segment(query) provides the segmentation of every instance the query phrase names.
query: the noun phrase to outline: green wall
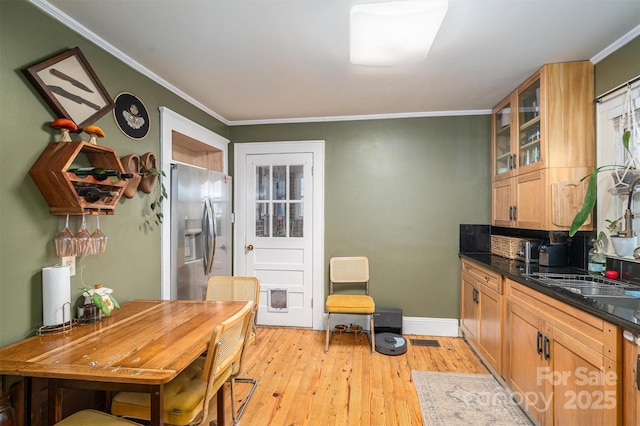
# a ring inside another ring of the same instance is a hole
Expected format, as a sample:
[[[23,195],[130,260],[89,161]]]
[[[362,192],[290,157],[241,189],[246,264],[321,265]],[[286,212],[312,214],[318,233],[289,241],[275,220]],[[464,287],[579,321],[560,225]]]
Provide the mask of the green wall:
[[[370,257],[371,291],[379,307],[402,308],[404,316],[421,317],[455,318],[459,317],[459,287],[458,232],[460,223],[488,223],[490,219],[490,119],[484,116],[393,119],[385,120],[230,127],[229,136],[233,143],[271,141],[324,139],[325,144],[325,266],[332,256],[364,255]]]
[[[122,156],[132,153],[159,152],[159,106],[165,106],[236,142],[322,139],[326,141],[325,224],[325,265],[331,256],[359,253],[372,258],[372,290],[379,306],[402,308],[406,316],[457,318],[458,314],[458,223],[486,223],[490,220],[489,145],[489,116],[420,118],[366,121],[228,127],[142,75],[22,0],[0,0],[0,227],[0,347],[23,338],[42,322],[41,268],[57,263],[52,240],[63,224],[63,218],[49,215],[47,205],[27,172],[49,142],[59,137],[48,125],[55,116],[20,71],[26,67],[72,47],[79,46],[113,98],[122,91],[134,93],[145,103],[152,120],[150,134],[142,141],[129,140],[117,128],[111,114],[96,122],[108,134],[101,144],[114,148]],[[103,217],[100,225],[109,238],[107,254],[79,259],[77,266],[88,286],[98,282],[113,289],[121,302],[136,298],[157,298],[160,294],[160,233],[142,227],[150,197],[139,192],[135,198],[121,201],[114,216]],[[628,66],[638,71],[638,38],[628,46],[596,65],[596,86],[612,87],[628,79]],[[82,284],[79,274],[71,280],[75,296]],[[95,227],[94,218],[89,218],[89,230]],[[78,219],[72,219],[72,228],[77,230]]]
[[[79,47],[112,97],[123,91],[134,93],[144,102],[151,116],[150,134],[139,142],[125,137],[117,128],[111,112],[96,122],[107,134],[100,144],[113,148],[122,156],[132,153],[159,152],[159,106],[163,105],[226,137],[226,126],[129,67],[24,1],[1,1],[0,5],[0,190],[0,346],[19,340],[32,333],[35,327],[42,324],[41,268],[58,263],[52,239],[63,226],[63,218],[49,215],[47,204],[28,174],[30,168],[49,142],[58,138],[57,132],[50,128],[50,121],[57,118],[22,74],[22,69],[72,47]],[[97,282],[114,289],[114,294],[122,301],[138,298],[160,298],[160,230],[146,231],[142,225],[151,196],[139,192],[133,199],[122,199],[113,216],[101,217],[101,228],[109,238],[106,255],[84,257],[77,262],[77,271],[83,270],[84,283],[90,287]],[[73,295],[79,295],[82,283],[79,272],[72,280]],[[88,217],[88,227],[91,232],[95,227],[95,217]],[[74,232],[79,225],[78,217],[72,217],[71,227]],[[81,140],[79,134],[73,140]]]
[[[623,46],[615,52],[602,60],[595,65],[595,95],[597,96],[631,79],[640,75],[640,37],[636,37],[635,39]]]

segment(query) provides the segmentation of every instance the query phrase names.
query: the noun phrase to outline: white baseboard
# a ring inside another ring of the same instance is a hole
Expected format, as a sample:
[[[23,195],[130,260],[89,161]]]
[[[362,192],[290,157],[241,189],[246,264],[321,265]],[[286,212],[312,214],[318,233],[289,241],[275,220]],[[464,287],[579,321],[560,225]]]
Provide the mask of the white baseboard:
[[[459,337],[459,320],[454,318],[438,318],[416,317],[403,317],[402,328],[402,333],[405,334],[426,336]],[[339,314],[332,315],[332,328],[337,324],[342,324],[349,325],[354,324],[362,326],[364,330],[369,330],[368,317],[361,315]],[[324,320],[324,327],[326,327],[326,314]]]
[[[416,317],[403,317],[403,334],[407,334],[427,336],[454,337],[459,337],[459,320],[454,318],[438,318]]]

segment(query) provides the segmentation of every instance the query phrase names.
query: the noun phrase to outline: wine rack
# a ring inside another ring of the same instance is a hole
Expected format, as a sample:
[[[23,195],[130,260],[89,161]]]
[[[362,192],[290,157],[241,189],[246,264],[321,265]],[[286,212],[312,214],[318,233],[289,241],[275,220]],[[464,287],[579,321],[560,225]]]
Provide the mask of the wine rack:
[[[91,144],[87,142],[51,142],[31,168],[29,173],[49,206],[50,213],[54,215],[103,214],[113,214],[127,184],[126,179],[115,182],[108,178],[104,180],[98,180],[91,176],[79,177],[72,172],[66,172],[75,164],[80,163],[84,166],[88,166],[124,172],[123,167],[115,150],[107,147]],[[74,185],[90,185],[105,191],[111,192],[113,196],[103,198],[95,202],[90,202],[78,195]]]

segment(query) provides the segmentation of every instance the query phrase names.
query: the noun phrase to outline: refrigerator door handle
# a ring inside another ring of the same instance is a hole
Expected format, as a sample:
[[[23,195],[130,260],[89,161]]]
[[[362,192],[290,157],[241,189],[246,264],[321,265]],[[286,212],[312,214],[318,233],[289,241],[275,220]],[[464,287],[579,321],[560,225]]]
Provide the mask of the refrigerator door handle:
[[[209,275],[213,269],[216,244],[216,233],[214,215],[213,207],[209,198],[205,196],[204,203],[203,228],[204,232],[204,257],[203,261],[204,263],[205,275]]]

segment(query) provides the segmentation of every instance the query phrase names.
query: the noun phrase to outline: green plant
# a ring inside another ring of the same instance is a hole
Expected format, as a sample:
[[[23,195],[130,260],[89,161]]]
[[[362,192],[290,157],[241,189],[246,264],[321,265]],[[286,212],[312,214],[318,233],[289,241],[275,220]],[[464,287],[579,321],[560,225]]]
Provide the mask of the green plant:
[[[145,218],[145,225],[151,229],[154,224],[159,227],[163,221],[162,204],[168,197],[165,185],[163,179],[166,175],[165,172],[153,167],[149,167],[149,173],[155,174],[157,178],[157,182],[152,191],[153,199],[149,206],[151,211],[150,215]]]
[[[595,168],[592,173],[582,178],[580,181],[589,180],[582,207],[575,217],[570,227],[569,236],[574,236],[577,231],[585,222],[595,206],[597,199],[597,175],[600,171],[627,169],[625,170],[635,169],[636,160],[629,148],[631,133],[628,129],[622,136],[622,142],[625,149],[629,154],[629,159],[625,165],[606,165]]]
[[[607,231],[608,229],[610,235],[618,235],[619,228],[620,222],[622,219],[622,217],[619,218],[614,220],[607,219],[604,221],[608,223],[607,227]]]

